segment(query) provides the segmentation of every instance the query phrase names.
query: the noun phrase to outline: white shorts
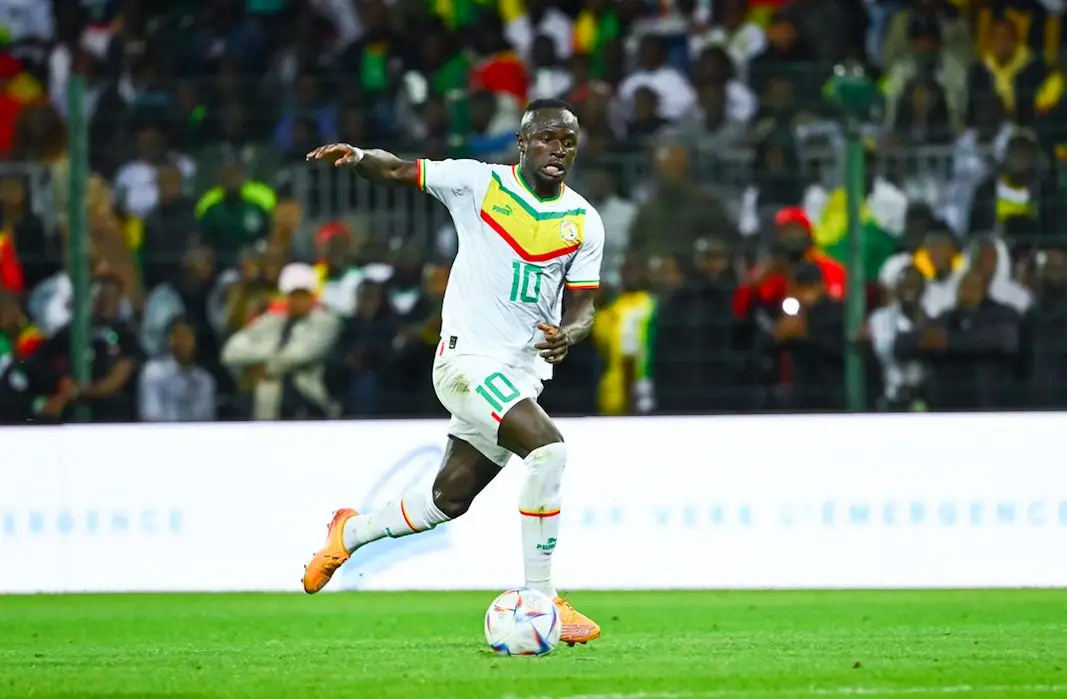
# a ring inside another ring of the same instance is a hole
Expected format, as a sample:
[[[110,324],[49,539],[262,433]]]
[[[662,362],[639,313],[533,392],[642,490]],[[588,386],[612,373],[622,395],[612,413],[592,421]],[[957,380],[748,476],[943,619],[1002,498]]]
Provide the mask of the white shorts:
[[[494,463],[502,467],[511,459],[511,452],[498,445],[498,426],[508,411],[522,400],[528,398],[537,399],[543,389],[543,382],[533,372],[511,366],[497,359],[480,355],[458,354],[447,347],[447,342],[442,340],[436,353],[432,372],[434,389],[440,402],[452,415],[447,433],[470,444]]]

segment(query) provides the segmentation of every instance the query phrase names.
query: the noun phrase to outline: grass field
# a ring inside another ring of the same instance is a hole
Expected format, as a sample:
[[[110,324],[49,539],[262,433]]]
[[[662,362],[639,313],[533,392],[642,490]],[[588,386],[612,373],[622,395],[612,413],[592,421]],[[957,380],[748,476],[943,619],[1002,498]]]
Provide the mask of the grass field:
[[[876,592],[758,592],[574,593],[572,602],[603,625],[604,638],[589,646],[564,647],[544,658],[498,658],[485,649],[480,624],[493,593],[339,593],[310,598],[294,595],[152,595],[0,597],[0,697],[235,697],[411,699],[502,699],[506,697],[613,699],[707,699],[859,696],[884,697],[1067,697],[1067,591]]]

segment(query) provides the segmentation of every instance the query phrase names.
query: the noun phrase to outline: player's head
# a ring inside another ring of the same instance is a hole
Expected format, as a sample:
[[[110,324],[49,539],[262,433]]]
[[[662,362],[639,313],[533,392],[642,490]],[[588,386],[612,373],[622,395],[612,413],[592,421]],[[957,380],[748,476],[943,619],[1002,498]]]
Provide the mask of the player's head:
[[[578,121],[573,107],[561,100],[545,99],[531,102],[524,114],[517,135],[517,142],[520,155],[520,167],[526,176],[534,179],[536,183],[550,190],[558,190],[575,159],[578,148]]]

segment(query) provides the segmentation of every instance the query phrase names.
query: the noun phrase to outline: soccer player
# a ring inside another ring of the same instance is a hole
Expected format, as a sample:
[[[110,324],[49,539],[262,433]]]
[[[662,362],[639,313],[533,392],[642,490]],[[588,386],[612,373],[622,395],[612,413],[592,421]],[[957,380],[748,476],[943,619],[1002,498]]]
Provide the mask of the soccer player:
[[[330,523],[326,543],[305,568],[304,587],[309,594],[321,590],[356,549],[380,538],[410,536],[462,515],[514,454],[525,460],[526,473],[519,500],[526,585],[553,598],[562,618],[562,641],[571,645],[599,638],[601,628],[558,595],[551,578],[551,558],[558,539],[561,482],[568,454],[560,431],[536,401],[554,365],[566,358],[568,347],[587,337],[592,326],[604,241],[603,223],[595,208],[563,183],[578,151],[578,121],[571,107],[559,100],[536,100],[524,112],[516,139],[520,156],[518,166],[495,165],[471,160],[407,161],[381,150],[366,150],[347,144],[331,144],[312,151],[306,158],[350,168],[371,182],[420,188],[447,206],[458,233],[459,249],[451,271],[444,300],[441,338],[431,374],[438,399],[452,415],[443,465],[431,487],[416,488],[378,510],[361,514],[351,509],[339,509]],[[561,315],[563,288],[568,289],[567,314]]]

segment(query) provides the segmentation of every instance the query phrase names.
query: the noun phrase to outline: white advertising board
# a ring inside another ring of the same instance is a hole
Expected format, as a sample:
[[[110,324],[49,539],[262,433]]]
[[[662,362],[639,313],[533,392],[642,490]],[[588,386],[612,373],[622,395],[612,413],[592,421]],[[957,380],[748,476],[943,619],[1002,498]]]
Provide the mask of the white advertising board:
[[[1067,475],[1061,448],[1067,414],[576,419],[560,421],[569,446],[561,537],[554,558],[560,588],[855,588],[1067,586]],[[331,511],[341,506],[372,507],[437,472],[446,425],[436,421],[11,428],[0,430],[0,592],[298,590],[304,561],[321,543]],[[329,589],[501,589],[523,582],[516,501],[524,467],[516,459],[460,519],[419,535],[374,543],[357,553]]]

